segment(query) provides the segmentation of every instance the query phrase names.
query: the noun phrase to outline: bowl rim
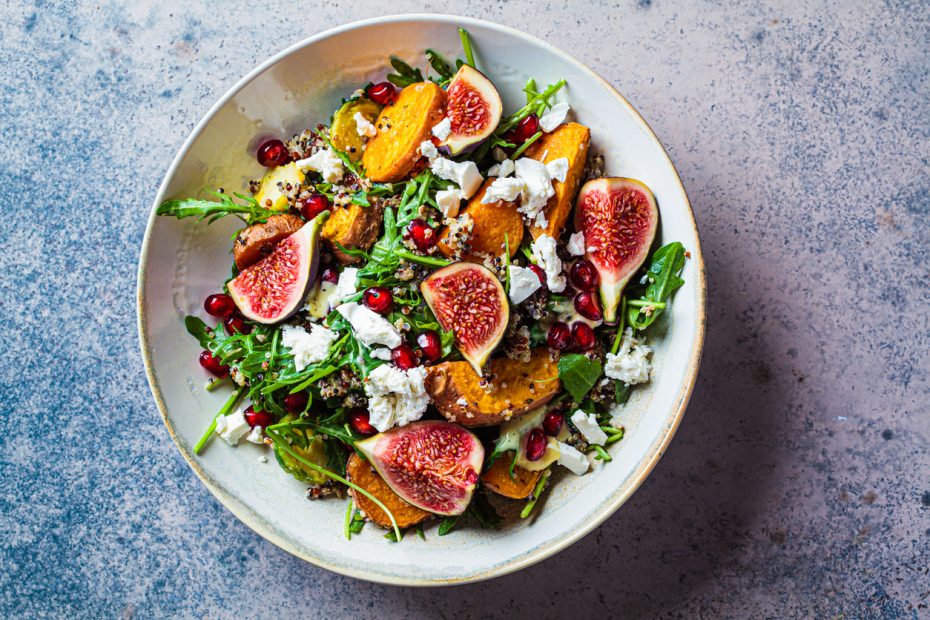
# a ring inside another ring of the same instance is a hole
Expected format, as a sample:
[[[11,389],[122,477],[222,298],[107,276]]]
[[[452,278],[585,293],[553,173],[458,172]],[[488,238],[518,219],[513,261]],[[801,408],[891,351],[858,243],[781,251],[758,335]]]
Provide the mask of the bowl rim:
[[[677,168],[653,130],[638,112],[616,88],[578,59],[544,40],[514,28],[486,20],[449,14],[409,13],[370,18],[346,23],[309,36],[283,49],[257,65],[224,93],[208,110],[190,132],[167,169],[151,207],[142,242],[137,275],[137,326],[142,357],[148,383],[163,422],[182,457],[209,491],[242,522],[260,536],[283,550],[312,564],[340,574],[371,582],[408,586],[439,586],[472,583],[522,570],[555,554],[578,541],[601,524],[626,502],[641,485],[664,454],[682,419],[695,385],[702,354],[706,327],[706,276],[700,237],[691,204]],[[343,565],[338,565],[303,551],[269,525],[239,498],[219,488],[203,470],[190,450],[183,448],[171,422],[154,371],[149,351],[150,338],[145,328],[145,298],[146,268],[156,208],[163,202],[168,185],[193,144],[220,109],[253,80],[282,60],[299,50],[331,37],[360,28],[402,22],[439,23],[463,26],[480,26],[544,48],[563,59],[594,79],[627,110],[658,149],[674,173],[674,180],[684,201],[697,244],[690,251],[696,274],[697,300],[695,315],[696,325],[684,379],[675,398],[675,414],[647,451],[647,457],[640,462],[630,477],[631,481],[625,488],[619,488],[593,511],[582,526],[546,544],[534,547],[518,558],[511,558],[493,567],[462,578],[414,579],[395,574],[367,574]]]

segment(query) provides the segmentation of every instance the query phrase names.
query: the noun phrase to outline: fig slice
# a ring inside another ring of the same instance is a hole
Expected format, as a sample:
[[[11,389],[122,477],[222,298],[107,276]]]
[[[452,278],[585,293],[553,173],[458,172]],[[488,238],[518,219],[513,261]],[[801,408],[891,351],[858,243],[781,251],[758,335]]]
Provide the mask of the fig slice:
[[[263,324],[272,324],[285,320],[298,311],[315,281],[319,260],[320,231],[329,213],[323,212],[296,232],[281,240],[270,255],[240,272],[227,286],[230,295],[244,317]]]
[[[444,330],[453,332],[455,345],[479,376],[486,360],[502,339],[509,320],[509,306],[503,287],[497,277],[483,265],[463,262],[453,264],[438,270],[428,277],[420,286],[423,297]]]
[[[459,515],[467,508],[480,475],[484,457],[484,448],[476,436],[460,426],[444,421],[420,421],[392,429],[355,443],[355,448],[364,455],[394,492],[412,505],[435,514],[444,515]]]
[[[599,287],[605,322],[614,323],[617,318],[616,313],[622,291],[629,280],[645,261],[656,234],[659,215],[655,199],[650,189],[644,184],[636,180],[627,178],[600,178],[587,181],[581,189],[576,202],[575,215],[575,230],[583,233],[586,247],[585,257],[593,263],[599,274]]]
[[[475,147],[491,135],[500,122],[502,111],[502,103],[498,91],[489,79],[479,71],[468,65],[462,65],[450,83],[447,93],[446,117],[451,121],[451,131],[443,143],[453,156]]]

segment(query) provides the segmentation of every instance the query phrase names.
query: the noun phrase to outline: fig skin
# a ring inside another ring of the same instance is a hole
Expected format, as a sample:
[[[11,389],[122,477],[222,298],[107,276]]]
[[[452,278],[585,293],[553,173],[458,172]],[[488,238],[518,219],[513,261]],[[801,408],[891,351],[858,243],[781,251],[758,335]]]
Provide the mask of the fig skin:
[[[268,217],[265,222],[254,224],[243,229],[236,236],[233,249],[234,261],[240,272],[271,254],[280,241],[298,231],[304,225],[304,221],[298,216],[291,214],[279,214]]]
[[[402,427],[396,427],[355,444],[356,449],[365,456],[387,485],[404,500],[421,509],[444,516],[462,514],[470,502],[480,476],[484,458],[484,446],[470,431],[449,422],[431,420],[414,422]],[[428,451],[430,459],[420,458]]]
[[[302,307],[308,293],[314,284],[319,263],[320,230],[330,214],[325,211],[297,231],[281,241],[270,255],[242,271],[227,284],[228,291],[241,314],[246,318],[262,324],[272,324],[285,320],[294,314]],[[274,278],[278,278],[273,290],[277,293],[286,290],[286,297],[275,296],[266,284]],[[292,263],[289,273],[285,261]]]
[[[630,279],[640,268],[648,256],[657,231],[659,216],[657,205],[651,190],[643,183],[634,179],[615,177],[606,177],[587,181],[579,192],[575,212],[575,230],[583,233],[586,247],[585,257],[593,263],[599,274],[599,287],[605,324],[611,324],[617,321],[617,309],[622,291]]]
[[[475,148],[492,134],[499,124],[502,113],[502,104],[500,96],[495,86],[483,73],[468,65],[462,65],[449,84],[446,115],[451,121],[452,129],[450,134],[443,143],[451,155],[457,155]],[[478,119],[482,124],[476,127],[472,125]],[[480,104],[481,110],[475,109]]]
[[[423,297],[443,329],[454,332],[456,346],[480,377],[484,363],[503,338],[509,319],[509,304],[502,285],[496,276],[483,265],[465,262],[460,262],[441,268],[428,277],[420,286]],[[476,330],[486,332],[475,335]],[[468,287],[469,279],[472,285]]]
[[[433,515],[411,504],[395,493],[372,467],[369,463],[354,453],[349,457],[346,468],[347,479],[370,493],[384,504],[392,513],[399,528],[403,529],[421,523]],[[378,526],[385,529],[389,529],[393,527],[390,519],[386,513],[372,501],[364,495],[350,488],[349,493],[353,498],[356,506],[360,509]]]

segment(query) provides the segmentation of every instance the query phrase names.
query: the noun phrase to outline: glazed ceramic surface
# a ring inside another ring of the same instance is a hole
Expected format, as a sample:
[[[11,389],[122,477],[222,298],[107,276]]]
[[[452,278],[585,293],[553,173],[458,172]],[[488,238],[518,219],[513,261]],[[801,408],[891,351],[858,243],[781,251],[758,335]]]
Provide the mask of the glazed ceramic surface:
[[[533,520],[493,531],[466,528],[440,538],[429,528],[426,541],[410,535],[400,545],[385,541],[382,530],[370,525],[348,542],[342,535],[345,501],[307,501],[305,486],[279,469],[268,449],[248,444],[232,448],[216,440],[198,457],[191,449],[229,393],[205,391],[205,375],[196,362],[199,346],[184,330],[183,319],[188,313],[203,316],[202,300],[226,278],[230,269],[229,240],[237,224],[230,218],[212,225],[151,216],[146,233],[139,270],[139,327],[142,350],[152,390],[169,432],[189,464],[216,497],[253,530],[289,552],[331,570],[368,580],[407,585],[436,585],[474,581],[520,569],[559,551],[597,526],[633,493],[661,456],[683,415],[698,369],[704,330],[705,285],[700,244],[688,200],[674,167],[649,127],[617,92],[577,61],[536,38],[487,22],[440,16],[405,16],[358,22],[314,36],[274,57],[248,75],[214,106],[192,133],[168,171],[154,204],[170,197],[198,196],[205,187],[244,192],[247,180],[263,174],[253,155],[256,144],[266,137],[290,135],[327,120],[342,98],[367,81],[383,79],[390,54],[423,65],[422,49],[433,47],[453,58],[461,54],[457,27],[467,27],[476,45],[478,66],[494,81],[509,112],[523,104],[522,85],[531,76],[542,86],[564,77],[569,84],[559,97],[572,105],[572,118],[592,128],[592,151],[604,154],[607,174],[637,178],[652,187],[660,207],[662,244],[678,239],[691,251],[684,273],[686,283],[676,296],[670,312],[654,331],[650,343],[655,347],[653,381],[637,389],[625,411],[626,437],[610,450],[614,460],[579,478],[560,470]]]

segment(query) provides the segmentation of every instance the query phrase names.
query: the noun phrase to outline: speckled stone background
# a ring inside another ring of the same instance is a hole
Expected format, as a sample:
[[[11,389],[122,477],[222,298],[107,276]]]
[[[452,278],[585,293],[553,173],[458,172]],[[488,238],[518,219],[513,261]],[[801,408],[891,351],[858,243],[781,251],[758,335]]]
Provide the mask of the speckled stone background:
[[[414,2],[227,2],[14,2],[0,7],[0,190],[3,196],[0,244],[0,545],[0,617],[316,617],[389,618],[738,617],[928,617],[930,601],[930,381],[930,9],[925,2],[672,3],[664,0],[560,2],[432,2],[432,10],[482,17],[526,30],[563,47],[617,85],[650,122],[676,162],[693,202],[707,257],[709,319],[703,368],[686,418],[663,461],[629,503],[581,543],[531,569],[483,584],[440,590],[411,590],[353,581],[304,564],[257,537],[222,508],[189,471],[164,430],[144,379],[135,326],[136,264],[150,202],[175,150],[211,103],[256,63],[307,35],[358,18],[423,9]]]

